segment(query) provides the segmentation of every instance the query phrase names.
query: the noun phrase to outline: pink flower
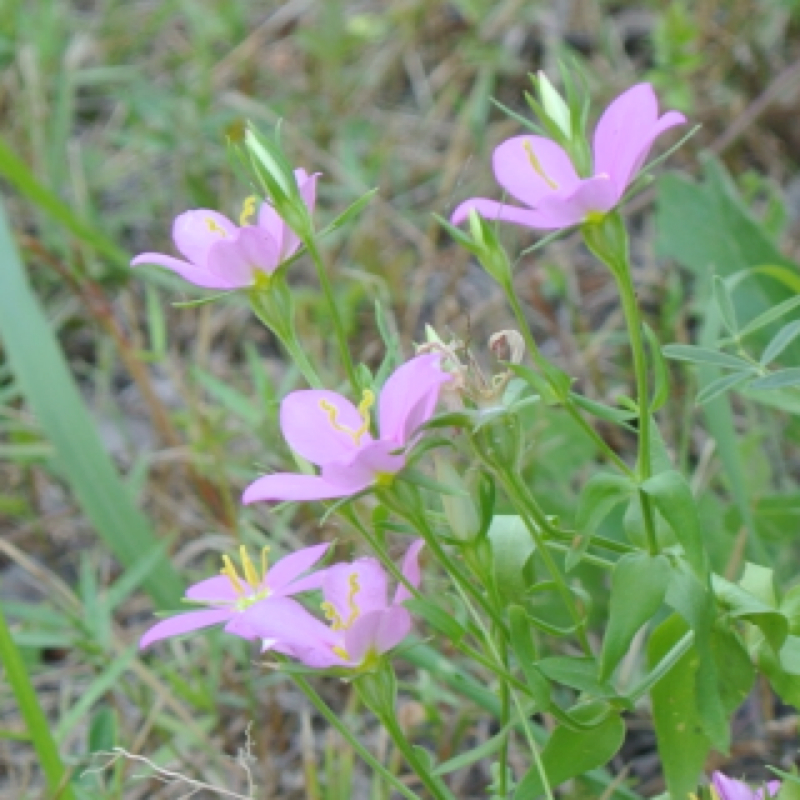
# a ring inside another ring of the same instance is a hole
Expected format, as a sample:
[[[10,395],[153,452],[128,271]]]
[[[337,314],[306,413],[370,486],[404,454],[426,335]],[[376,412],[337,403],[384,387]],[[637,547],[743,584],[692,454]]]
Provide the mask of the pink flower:
[[[204,209],[187,211],[175,219],[172,232],[174,244],[186,260],[158,253],[143,253],[132,260],[131,265],[154,264],[167,268],[199,287],[227,290],[246,288],[268,283],[269,276],[299,248],[299,239],[268,202],[262,202],[255,226],[246,222],[255,212],[256,197],[246,199],[238,226],[225,216],[215,211]],[[309,210],[314,211],[317,175],[310,176],[301,168],[294,172],[301,195]]]
[[[412,623],[410,614],[401,604],[411,596],[408,588],[402,583],[398,585],[392,602],[388,603],[388,575],[378,561],[372,558],[361,558],[352,563],[335,565],[327,570],[322,585],[324,600],[321,607],[330,624],[326,625],[295,601],[288,598],[278,598],[266,605],[254,605],[241,620],[247,631],[254,632],[264,640],[264,650],[275,650],[291,657],[312,668],[345,667],[363,667],[371,665],[377,657],[397,646],[410,632]],[[417,588],[420,583],[419,553],[424,544],[422,540],[417,540],[409,547],[403,562],[402,573],[410,585]]]
[[[428,354],[415,357],[395,371],[389,378],[380,394],[378,413],[380,435],[376,440],[370,433],[370,411],[375,399],[371,391],[365,390],[358,408],[339,394],[325,390],[302,390],[287,394],[281,406],[280,421],[283,434],[290,447],[299,455],[321,468],[321,475],[282,473],[261,477],[247,488],[242,498],[245,505],[260,501],[304,501],[344,497],[355,494],[373,485],[388,485],[406,463],[406,456],[399,451],[411,444],[418,428],[430,419],[436,406],[440,389],[451,377],[440,368],[441,354]]]
[[[318,571],[298,580],[298,577],[316,564],[327,552],[329,545],[323,544],[300,550],[283,558],[267,569],[267,548],[263,548],[260,575],[243,546],[240,547],[242,576],[228,556],[224,556],[222,574],[202,581],[190,587],[186,593],[186,599],[211,607],[207,610],[189,611],[161,621],[151,628],[141,639],[139,647],[143,649],[156,641],[226,622],[225,630],[246,638],[255,638],[255,634],[249,634],[241,619],[244,612],[257,603],[266,615],[271,604],[288,595],[319,588],[324,580],[325,570]]]
[[[536,229],[558,229],[576,225],[607,212],[616,206],[644,163],[655,139],[665,131],[686,121],[682,114],[671,110],[659,118],[657,100],[651,84],[643,83],[632,87],[614,100],[598,121],[593,139],[594,173],[589,179],[579,177],[568,155],[558,144],[542,136],[526,135],[511,138],[494,150],[493,167],[497,181],[508,194],[530,208],[522,208],[484,198],[474,198],[463,202],[450,217],[453,224],[461,224],[473,209],[486,219],[509,222]]]
[[[718,771],[713,773],[712,780],[712,792],[715,796],[715,800],[764,800],[764,789],[753,790],[745,783],[728,777]],[[771,780],[766,784],[769,797],[774,797],[780,788],[781,784],[780,780]]]

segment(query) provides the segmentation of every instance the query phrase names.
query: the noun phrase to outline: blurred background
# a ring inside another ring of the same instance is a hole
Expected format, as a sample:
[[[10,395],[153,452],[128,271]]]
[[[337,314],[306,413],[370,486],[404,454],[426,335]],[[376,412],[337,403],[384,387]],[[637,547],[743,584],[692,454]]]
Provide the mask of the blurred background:
[[[326,239],[324,247],[356,358],[375,368],[384,356],[374,306],[409,356],[426,323],[469,342],[488,367],[485,339],[512,322],[499,291],[432,219],[477,193],[497,196],[489,166],[492,147],[520,129],[491,99],[523,114],[529,73],[542,68],[556,81],[560,58],[571,57],[586,70],[596,116],[609,100],[637,81],[653,82],[664,109],[679,109],[702,128],[675,156],[657,186],[636,198],[630,212],[640,300],[662,342],[693,342],[711,270],[727,274],[758,265],[781,267],[783,278],[752,287],[753,308],[788,296],[800,251],[800,4],[795,0],[618,0],[290,0],[286,2],[0,0],[0,177],[6,213],[35,295],[27,290],[6,239],[0,251],[0,598],[72,774],[77,796],[91,798],[170,798],[182,792],[135,776],[144,769],[120,762],[100,775],[79,776],[104,761],[90,754],[119,745],[194,778],[246,794],[249,783],[235,756],[252,734],[251,767],[259,798],[380,798],[386,795],[285,678],[261,666],[249,648],[213,634],[159,646],[143,657],[135,647],[156,606],[175,608],[186,584],[217,569],[219,554],[240,543],[272,543],[274,555],[302,544],[337,537],[340,557],[364,550],[351,533],[320,522],[311,508],[240,508],[239,492],[256,475],[287,462],[275,419],[280,398],[302,381],[238,297],[183,309],[172,305],[204,294],[157,268],[129,269],[129,258],[143,251],[171,252],[172,219],[187,208],[210,207],[236,218],[248,188],[231,167],[225,144],[248,120],[268,130],[283,119],[283,143],[296,165],[321,173],[317,217],[323,225],[371,187],[380,191],[362,216]],[[788,577],[795,573],[798,519],[796,424],[791,417],[767,423],[756,405],[734,406],[735,447],[719,462],[720,433],[703,433],[690,372],[683,372],[662,430],[680,462],[692,465],[723,571],[745,525],[753,525]],[[538,342],[591,396],[606,403],[631,389],[613,283],[574,239],[566,238],[518,261],[517,286]],[[433,663],[404,671],[402,722],[442,760],[492,734],[492,721],[477,699]],[[551,500],[551,513],[573,514],[575,488],[591,473],[597,454],[561,417],[542,409],[529,462],[530,478]],[[788,766],[796,749],[796,722],[763,691],[740,714],[730,774],[740,775],[766,762]],[[573,787],[571,797],[651,797],[663,789],[645,708],[632,717],[629,740],[611,770]],[[42,797],[42,778],[7,684],[0,682],[0,793],[14,799]],[[332,387],[343,379],[311,268],[303,261],[292,267],[300,339]],[[345,685],[326,679],[321,691],[398,771],[403,763],[362,713]],[[452,778],[458,797],[480,797],[491,776],[480,761]],[[504,243],[517,250],[534,242],[530,232],[503,230]],[[601,430],[621,451],[631,444],[610,428]],[[733,496],[738,512],[720,512],[722,499]]]

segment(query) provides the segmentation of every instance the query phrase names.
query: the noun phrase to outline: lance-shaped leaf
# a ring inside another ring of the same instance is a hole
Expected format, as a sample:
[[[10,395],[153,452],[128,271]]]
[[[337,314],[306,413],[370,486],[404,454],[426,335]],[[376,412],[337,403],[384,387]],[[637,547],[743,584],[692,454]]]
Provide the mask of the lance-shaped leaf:
[[[493,573],[498,593],[504,599],[509,602],[519,601],[528,592],[529,584],[525,576],[525,566],[535,550],[534,544],[521,518],[515,515],[497,515],[491,523],[488,533],[493,555]]]
[[[670,563],[664,555],[652,556],[645,553],[631,553],[621,558],[616,564],[612,578],[609,617],[600,660],[600,680],[607,680],[628,649],[633,638],[640,628],[649,621],[662,605],[670,578]]]

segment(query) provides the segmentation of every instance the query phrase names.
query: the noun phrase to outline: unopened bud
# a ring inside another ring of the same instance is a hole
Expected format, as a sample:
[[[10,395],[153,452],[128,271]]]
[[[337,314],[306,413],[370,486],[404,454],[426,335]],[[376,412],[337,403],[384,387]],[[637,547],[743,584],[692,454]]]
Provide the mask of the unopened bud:
[[[442,493],[441,498],[445,516],[448,522],[452,535],[462,541],[471,541],[479,535],[481,528],[480,516],[471,496],[470,487],[467,482],[454,468],[451,464],[438,454],[435,458],[436,473],[438,481],[455,492],[455,494],[446,494]]]
[[[539,71],[537,76],[539,93],[542,106],[545,112],[550,119],[559,129],[567,139],[571,139],[572,134],[571,125],[571,116],[569,108],[566,102],[549,81],[544,72]]]

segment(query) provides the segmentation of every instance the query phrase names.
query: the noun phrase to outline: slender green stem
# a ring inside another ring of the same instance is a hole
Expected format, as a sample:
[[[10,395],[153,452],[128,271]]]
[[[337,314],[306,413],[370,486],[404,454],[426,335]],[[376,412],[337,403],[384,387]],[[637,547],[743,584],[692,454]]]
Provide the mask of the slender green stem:
[[[374,756],[364,746],[354,735],[347,725],[333,712],[305,679],[299,675],[293,674],[289,675],[298,687],[322,716],[326,719],[353,748],[366,763],[379,774],[391,785],[409,800],[420,800],[420,797],[394,775]]]
[[[26,669],[9,629],[4,616],[0,609],[0,660],[4,667],[8,682],[11,687],[43,770],[52,796],[57,796],[63,800],[75,800],[69,780],[69,774],[65,769],[51,734],[51,727],[39,703]]]
[[[510,736],[510,731],[504,735],[498,758],[499,773],[498,778],[498,789],[501,797],[506,797],[508,790],[507,786],[508,752]],[[508,684],[504,681],[500,683],[499,692],[500,708],[501,712],[500,721],[501,729],[510,728],[510,693]],[[505,669],[508,670],[508,656],[506,638],[495,630],[497,649]]]
[[[601,452],[625,474],[633,476],[632,470],[603,439],[584,418],[570,397],[563,398],[564,408],[574,421],[595,444]],[[545,361],[533,337],[521,306],[512,286],[504,287],[505,293],[525,342],[532,360],[541,371],[543,376],[547,379],[547,372],[541,368]]]
[[[413,746],[406,737],[395,717],[387,715],[378,715],[381,723],[387,731],[398,749],[402,753],[409,765],[422,782],[430,794],[437,800],[452,800],[449,792],[443,791],[443,787],[429,772],[415,751]]]
[[[500,480],[516,509],[520,511],[522,519],[532,537],[538,553],[550,575],[575,625],[579,641],[586,655],[592,655],[591,648],[585,628],[586,620],[578,613],[572,593],[558,566],[548,550],[542,534],[551,528],[544,514],[518,475],[510,471],[499,473]]]
[[[354,393],[358,394],[360,389],[348,344],[345,329],[338,309],[328,273],[312,234],[304,243],[313,262],[317,272],[319,282],[327,302],[342,362]]]
[[[637,403],[639,411],[637,472],[639,482],[643,484],[651,475],[651,462],[650,445],[651,441],[650,426],[651,422],[648,391],[647,366],[640,313],[632,280],[630,264],[626,263],[612,270],[618,285],[632,351],[637,391]],[[649,496],[640,489],[639,496],[648,544],[651,555],[657,555],[659,551],[655,530],[653,511]]]
[[[694,642],[694,631],[688,631],[670,650],[651,672],[646,675],[643,679],[626,694],[627,698],[634,704],[652,689],[675,665],[689,650]]]

